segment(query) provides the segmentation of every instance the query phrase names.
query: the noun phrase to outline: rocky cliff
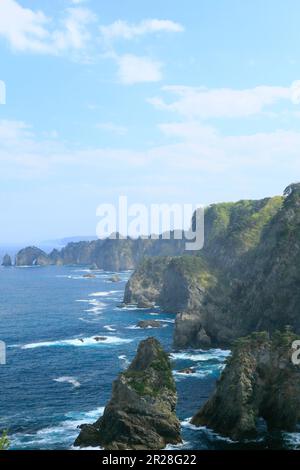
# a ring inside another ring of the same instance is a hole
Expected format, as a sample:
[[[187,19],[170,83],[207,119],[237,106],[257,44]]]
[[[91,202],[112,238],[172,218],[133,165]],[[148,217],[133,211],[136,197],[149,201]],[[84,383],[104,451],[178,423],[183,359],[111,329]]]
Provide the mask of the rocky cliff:
[[[17,253],[15,262],[16,266],[30,266],[39,265],[43,266],[46,265],[51,264],[51,261],[46,253],[42,250],[36,247],[32,246],[33,247],[28,247],[21,250]]]
[[[159,342],[153,337],[140,342],[136,356],[126,371],[120,374],[113,384],[111,400],[106,407],[103,416],[93,424],[81,426],[81,431],[75,442],[75,446],[100,446],[110,450],[137,450],[141,449],[152,450],[162,449],[169,443],[175,444],[180,442],[180,424],[175,413],[176,400],[177,398],[175,385],[168,356],[163,350]]]
[[[191,423],[197,426],[206,426],[221,434],[236,440],[255,436],[258,417],[262,418],[270,431],[295,431],[300,421],[300,366],[292,364],[292,344],[295,339],[300,339],[288,330],[280,333],[276,331],[271,338],[268,333],[254,333],[250,336],[238,340],[234,346],[232,354],[218,382],[214,394],[193,418]]]
[[[215,204],[207,208],[205,214],[205,242],[203,250],[170,260],[157,260],[156,264],[160,268],[156,279],[151,270],[148,278],[144,267],[141,281],[139,267],[129,282],[130,299],[135,300],[137,286],[139,295],[143,295],[143,285],[147,286],[145,293],[154,292],[156,301],[166,310],[178,313],[175,326],[174,341],[175,347],[186,347],[229,346],[234,339],[248,334],[253,331],[282,329],[286,324],[291,324],[300,334],[300,319],[298,314],[300,303],[300,204],[300,184],[294,184],[287,188],[283,197],[268,198],[258,201],[240,201],[236,203]]]
[[[16,257],[16,262],[17,266],[34,265],[89,265],[109,271],[118,271],[134,269],[145,256],[174,256],[182,254],[185,248],[185,241],[175,239],[171,234],[171,239],[167,240],[160,237],[159,239],[141,238],[137,239],[125,238],[108,239],[91,241],[76,242],[72,242],[60,250],[54,249],[49,255],[35,247],[28,247],[21,250]]]
[[[11,257],[7,254],[3,257],[2,266],[6,267],[10,267],[12,266],[12,262]]]

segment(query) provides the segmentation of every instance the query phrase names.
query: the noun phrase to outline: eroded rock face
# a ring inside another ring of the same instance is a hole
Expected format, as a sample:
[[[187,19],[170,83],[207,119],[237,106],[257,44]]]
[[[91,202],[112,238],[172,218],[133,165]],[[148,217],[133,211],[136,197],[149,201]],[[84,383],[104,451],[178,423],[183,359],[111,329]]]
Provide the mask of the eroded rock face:
[[[36,247],[32,246],[33,247],[28,247],[21,250],[20,250],[16,256],[16,266],[29,266],[38,265],[43,266],[52,264],[52,262],[48,255],[42,250]]]
[[[197,426],[206,426],[221,434],[236,440],[254,436],[256,432],[256,422],[259,417],[264,419],[270,431],[277,430],[294,432],[300,420],[300,366],[292,364],[292,344],[295,339],[300,339],[288,330],[281,333],[275,333],[270,340],[268,333],[254,333],[250,336],[241,339],[236,342],[232,354],[218,382],[214,394],[193,418],[191,423]]]
[[[176,416],[175,411],[177,396],[169,359],[156,338],[148,338],[140,343],[136,356],[127,370],[119,375],[113,384],[112,397],[105,409],[103,416],[93,424],[81,426],[81,431],[75,442],[75,446],[100,446],[110,450],[142,449],[151,450],[163,449],[168,443],[180,443],[180,424]]]
[[[10,267],[12,266],[12,262],[11,257],[7,254],[6,254],[3,259],[2,266],[6,267]]]

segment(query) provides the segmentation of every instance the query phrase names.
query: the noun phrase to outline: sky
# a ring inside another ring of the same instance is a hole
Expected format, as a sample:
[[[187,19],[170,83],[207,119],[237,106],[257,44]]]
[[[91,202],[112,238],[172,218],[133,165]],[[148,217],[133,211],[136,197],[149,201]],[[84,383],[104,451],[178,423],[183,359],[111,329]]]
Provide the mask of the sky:
[[[0,204],[1,216],[0,243],[30,243],[75,235],[95,235],[97,222],[96,211],[98,204],[117,203],[119,196],[127,196],[130,203],[176,203],[205,204],[281,194],[288,184],[299,180],[300,162],[300,31],[299,26],[300,4],[299,0],[186,0],[143,1],[137,0],[0,0],[0,103],[5,83],[5,104],[0,104]]]

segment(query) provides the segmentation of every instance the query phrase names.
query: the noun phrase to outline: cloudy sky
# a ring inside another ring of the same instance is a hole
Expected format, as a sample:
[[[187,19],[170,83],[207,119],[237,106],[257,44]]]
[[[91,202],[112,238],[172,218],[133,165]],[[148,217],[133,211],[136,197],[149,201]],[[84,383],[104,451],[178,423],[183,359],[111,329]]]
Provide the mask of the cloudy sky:
[[[280,194],[290,182],[299,180],[300,162],[300,31],[299,27],[300,5],[299,0],[186,0],[142,0],[0,0],[0,79],[6,84],[6,104],[0,104],[0,199],[1,219],[0,242],[33,242],[66,236],[94,234],[97,222],[96,209],[99,204],[116,202],[120,195],[126,195],[132,203],[207,203]]]

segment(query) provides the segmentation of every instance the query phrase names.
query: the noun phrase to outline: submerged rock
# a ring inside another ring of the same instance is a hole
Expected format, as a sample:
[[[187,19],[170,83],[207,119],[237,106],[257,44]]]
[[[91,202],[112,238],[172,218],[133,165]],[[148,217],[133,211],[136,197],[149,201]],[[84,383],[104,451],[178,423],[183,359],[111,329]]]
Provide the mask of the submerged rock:
[[[84,274],[83,277],[84,278],[88,278],[92,279],[96,278],[96,275],[95,275],[91,273],[86,273],[88,274]]]
[[[7,254],[6,254],[3,259],[2,266],[6,267],[10,267],[12,266],[12,262],[11,257]]]
[[[137,450],[141,449],[152,450],[163,449],[168,443],[175,444],[181,442],[180,433],[180,423],[176,416],[175,411],[177,396],[169,358],[162,348],[158,340],[152,337],[140,342],[136,356],[126,371],[120,374],[113,384],[112,396],[104,411],[104,415],[92,425],[80,425],[81,431],[74,445],[83,447],[90,446],[95,447],[100,446],[110,450]]]
[[[163,325],[162,324],[160,321],[156,320],[142,320],[137,323],[137,327],[145,329],[146,328],[159,328]]]
[[[270,432],[274,430],[293,432],[300,422],[300,366],[292,364],[292,344],[295,339],[300,339],[288,330],[282,333],[276,332],[271,339],[267,333],[254,333],[250,336],[241,339],[236,342],[232,354],[217,384],[217,388],[212,396],[194,417],[191,422],[197,426],[206,426],[221,434],[236,440],[255,436],[257,419],[263,417]]]

